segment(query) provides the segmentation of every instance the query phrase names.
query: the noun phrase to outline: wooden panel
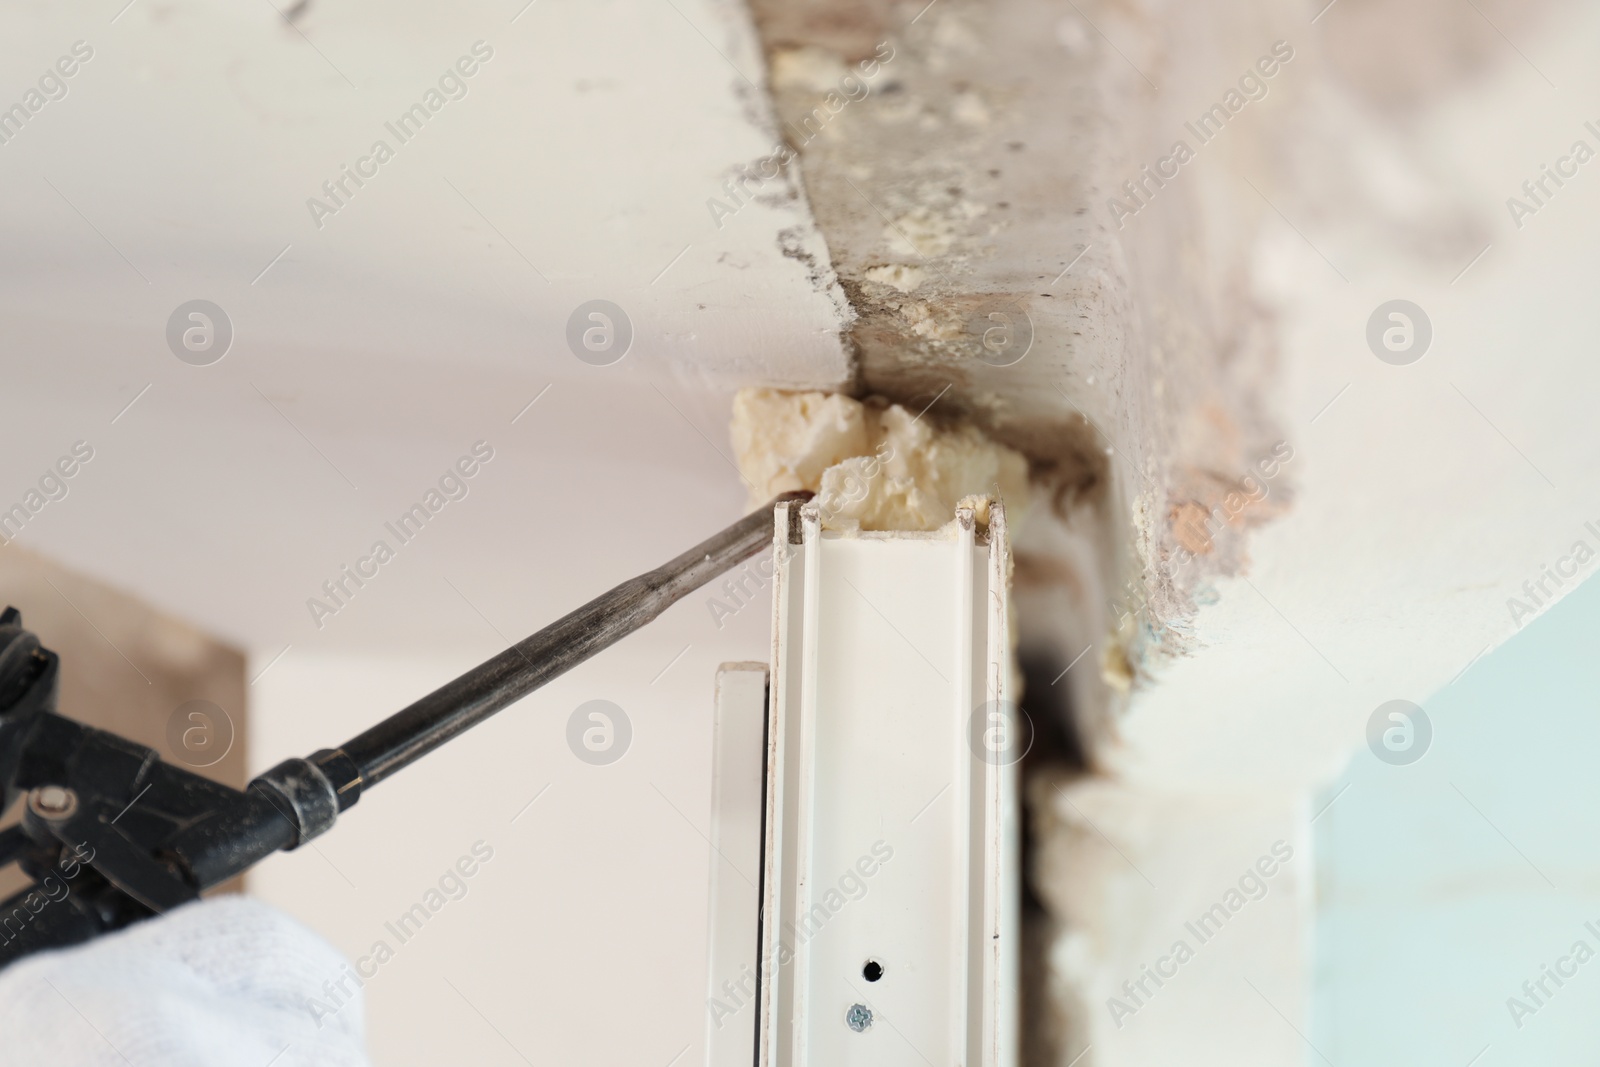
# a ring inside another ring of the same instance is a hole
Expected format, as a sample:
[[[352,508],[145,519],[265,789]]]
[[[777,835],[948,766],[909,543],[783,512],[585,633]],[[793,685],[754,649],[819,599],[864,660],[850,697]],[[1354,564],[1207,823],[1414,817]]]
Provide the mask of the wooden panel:
[[[189,766],[212,779],[240,788],[246,781],[246,698],[245,654],[105,583],[83,577],[11,543],[0,549],[0,604],[18,607],[25,623],[62,661],[59,709],[65,714],[157,749],[167,761]],[[25,881],[13,867],[0,871],[0,896],[14,892]],[[222,739],[231,723],[232,741],[219,753],[219,739],[206,746],[207,738]],[[169,742],[169,722],[180,718],[181,726]],[[205,701],[223,714],[202,706],[184,708],[190,701]],[[5,813],[4,826],[16,822],[20,816],[14,811]],[[185,749],[181,739],[186,728],[194,748]],[[192,711],[218,721],[189,718]],[[237,891],[237,879],[223,888]]]

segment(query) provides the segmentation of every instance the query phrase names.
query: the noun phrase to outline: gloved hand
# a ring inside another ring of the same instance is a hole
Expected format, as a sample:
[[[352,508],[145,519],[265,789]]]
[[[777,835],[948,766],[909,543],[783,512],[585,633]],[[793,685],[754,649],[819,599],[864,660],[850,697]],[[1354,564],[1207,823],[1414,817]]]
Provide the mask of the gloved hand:
[[[309,1001],[322,995],[323,982],[343,970],[344,960],[329,943],[284,914],[248,897],[224,896],[193,904],[81,946],[32,955],[0,972],[0,1067],[370,1067],[364,1051],[361,992],[318,1026]]]

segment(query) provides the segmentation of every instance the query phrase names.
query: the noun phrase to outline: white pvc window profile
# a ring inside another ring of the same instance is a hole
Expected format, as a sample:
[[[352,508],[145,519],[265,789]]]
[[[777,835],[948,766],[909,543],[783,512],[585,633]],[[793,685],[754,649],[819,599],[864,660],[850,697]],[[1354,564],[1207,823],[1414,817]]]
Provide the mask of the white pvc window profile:
[[[760,1067],[1013,1067],[1017,1061],[1017,762],[1032,738],[1011,700],[1011,654],[1008,633],[1009,563],[1003,507],[996,500],[984,525],[965,507],[939,532],[838,532],[822,529],[814,505],[781,504],[776,513],[773,654],[766,738],[764,843],[762,847],[757,1061]]]

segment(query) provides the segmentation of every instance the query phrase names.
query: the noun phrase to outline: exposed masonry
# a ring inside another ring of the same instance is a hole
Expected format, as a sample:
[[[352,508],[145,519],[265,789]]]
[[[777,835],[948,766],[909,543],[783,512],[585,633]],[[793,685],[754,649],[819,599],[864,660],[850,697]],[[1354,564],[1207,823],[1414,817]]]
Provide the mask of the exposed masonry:
[[[840,108],[814,136],[790,139],[805,197],[827,242],[831,264],[814,263],[814,284],[835,275],[854,313],[847,335],[858,362],[857,389],[948,420],[968,422],[1027,457],[1038,505],[1016,544],[1019,634],[1047,659],[1097,649],[1069,686],[1086,748],[1114,732],[1117,707],[1169,657],[1186,654],[1197,592],[1248,563],[1246,531],[1289,499],[1289,477],[1275,478],[1270,502],[1243,477],[1283,439],[1262,399],[1277,357],[1272,325],[1252,294],[1249,265],[1256,228],[1267,209],[1247,190],[1221,189],[1203,164],[1125,205],[1137,222],[1105,207],[1143,162],[1164,158],[1188,121],[1199,124],[1211,154],[1242,152],[1278,159],[1266,144],[1295,95],[1272,44],[1304,26],[1268,9],[1167,6],[1153,23],[1141,6],[1101,0],[1049,6],[1028,0],[952,0],[903,6],[888,0],[751,0],[780,123],[796,125],[818,105],[821,90],[889,41],[895,55],[866,95]],[[1065,1064],[1084,1053],[1082,1023],[1105,1010],[1080,979],[1061,970],[1059,915],[1051,915],[1026,939],[1025,1061]],[[1019,360],[987,360],[982,336],[998,316],[1016,324],[1025,352]],[[1262,36],[1243,45],[1275,71],[1270,106],[1256,83],[1270,76],[1250,63],[1242,88],[1236,59],[1216,71],[1216,57],[1237,55],[1243,30]],[[1196,88],[1164,97],[1152,88],[1170,80]],[[1227,114],[1190,112],[1208,98]],[[1096,28],[1114,25],[1120,54]]]
[[[724,181],[720,196],[709,197],[706,202],[708,213],[718,229],[724,228],[725,221],[757,197],[765,184],[779,180],[785,170],[797,157],[797,148],[802,148],[822,133],[832,120],[852,102],[864,99],[870,94],[874,79],[880,76],[884,65],[892,61],[895,53],[892,46],[886,41],[879,43],[873,54],[839,77],[836,85],[831,85],[822,91],[818,104],[795,122],[783,121],[783,133],[787,140],[779,142],[769,154]]]
[[[806,193],[855,316],[847,335],[859,361],[858,389],[920,409],[937,398],[937,417],[969,421],[1027,457],[1054,519],[1095,540],[1103,590],[1134,588],[1151,626],[1118,632],[1114,614],[1105,618],[1112,674],[1141,684],[1167,656],[1184,654],[1196,588],[1245,564],[1244,527],[1272,513],[1264,508],[1197,550],[1177,581],[1162,577],[1170,556],[1185,548],[1180,524],[1192,513],[1212,513],[1240,486],[1218,473],[1242,470],[1280,439],[1261,399],[1274,356],[1272,331],[1248,291],[1250,238],[1262,205],[1248,202],[1203,230],[1196,223],[1208,175],[1186,169],[1178,182],[1157,172],[1177,134],[1195,154],[1226,130],[1227,151],[1250,151],[1270,129],[1263,100],[1284,108],[1293,45],[1256,19],[1254,61],[1217,72],[1197,57],[1218,55],[1232,28],[1177,18],[1155,38],[1209,40],[1218,49],[1182,49],[1170,65],[1201,68],[1214,107],[1195,113],[1192,95],[1182,113],[1152,98],[1147,83],[1093,31],[1104,5],[1091,3],[1080,13],[1017,1],[945,0],[916,16],[882,0],[753,0],[780,125],[788,134]],[[839,106],[824,126],[812,118],[828,93],[885,43],[894,51],[866,93]],[[1017,324],[1026,355],[1003,366],[985,358],[983,336],[998,314]],[[1023,536],[1017,558],[1028,576],[1064,574],[1058,561],[1029,562],[1037,534]],[[1174,262],[1173,247],[1213,266],[1201,272]]]
[[[1198,558],[1217,550],[1219,540],[1228,530],[1255,522],[1272,513],[1277,505],[1265,506],[1272,494],[1271,483],[1294,457],[1294,449],[1286,442],[1279,441],[1250,468],[1236,478],[1236,487],[1208,508],[1193,502],[1176,505],[1173,515],[1174,532],[1178,543],[1172,553],[1158,563],[1155,569],[1157,587],[1171,587],[1178,582],[1180,572]],[[1129,577],[1106,603],[1117,628],[1140,623],[1151,624],[1151,616],[1147,582]]]

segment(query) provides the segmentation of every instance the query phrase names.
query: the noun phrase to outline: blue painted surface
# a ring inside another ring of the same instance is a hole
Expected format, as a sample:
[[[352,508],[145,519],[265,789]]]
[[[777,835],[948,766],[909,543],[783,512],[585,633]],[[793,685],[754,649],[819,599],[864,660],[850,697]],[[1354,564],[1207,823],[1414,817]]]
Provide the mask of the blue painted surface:
[[[1314,830],[1317,896],[1313,940],[1314,974],[1307,1064],[1467,1067],[1531,1064],[1554,1066],[1600,1064],[1600,582],[1589,581],[1422,705],[1435,731],[1426,755],[1409,766],[1388,766],[1364,748],[1316,804]],[[1559,986],[1542,971],[1568,956],[1580,940],[1596,955],[1580,965],[1574,956],[1560,967],[1577,973]],[[1533,1010],[1513,1020],[1511,996]]]

